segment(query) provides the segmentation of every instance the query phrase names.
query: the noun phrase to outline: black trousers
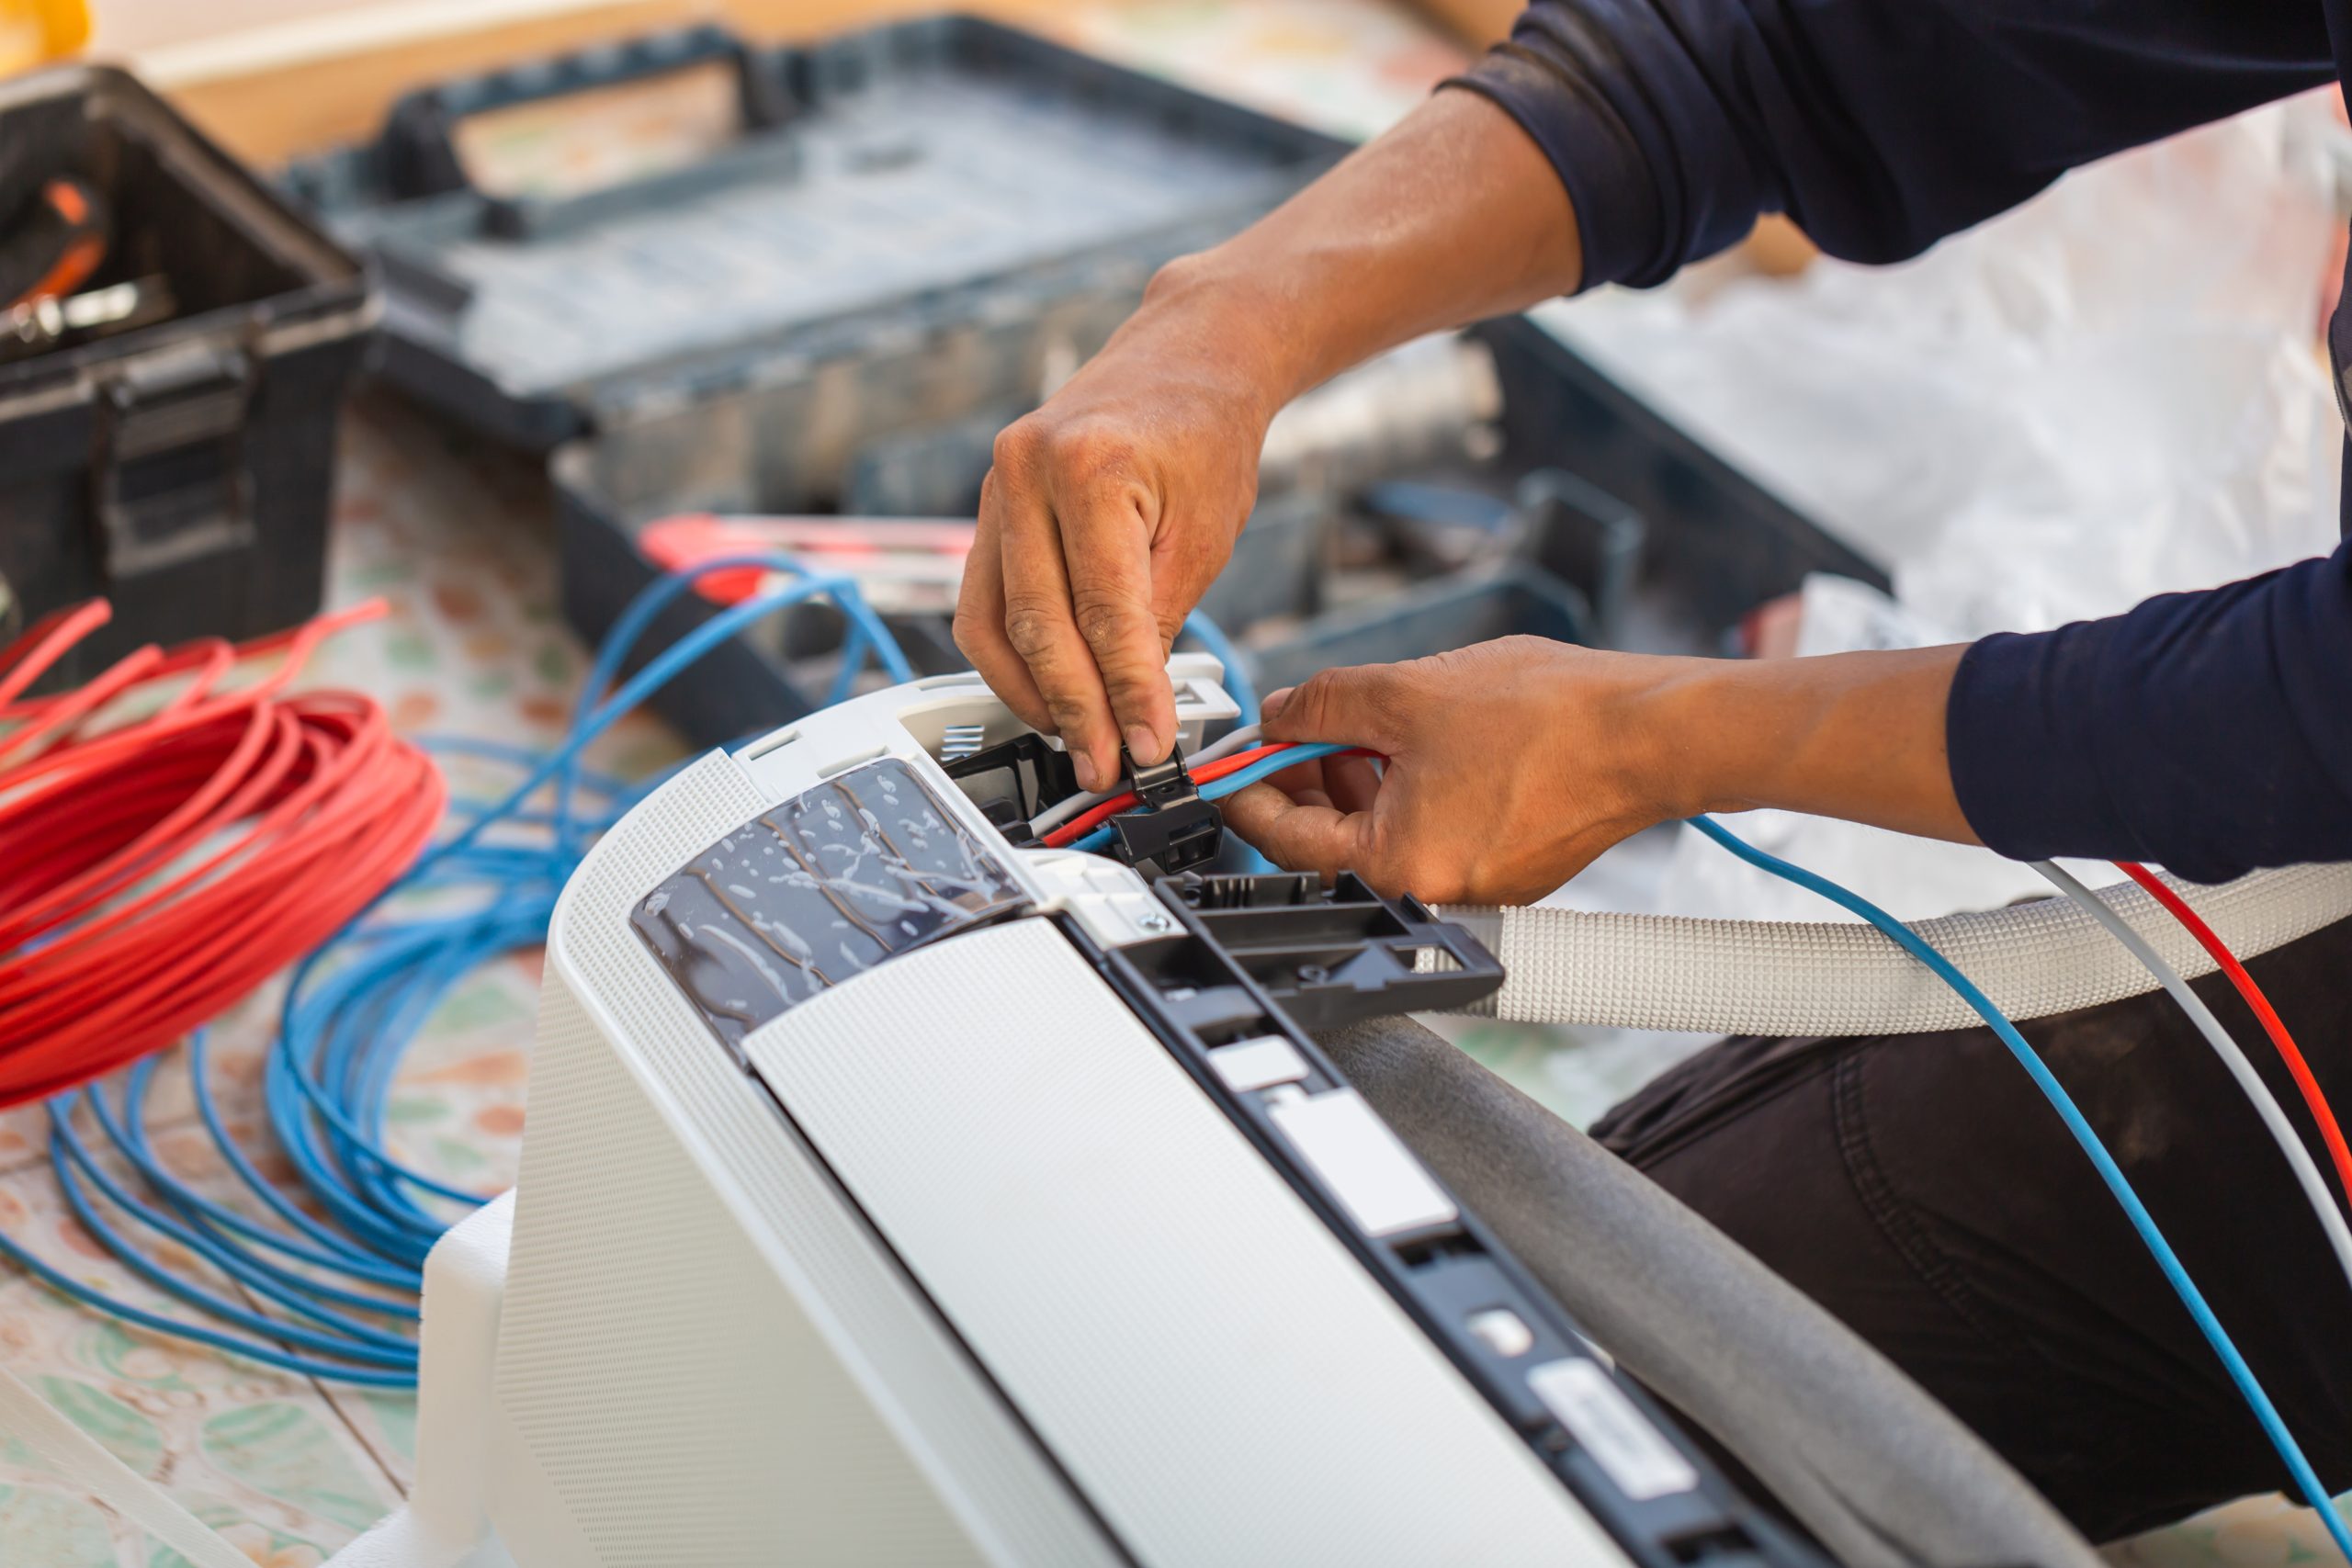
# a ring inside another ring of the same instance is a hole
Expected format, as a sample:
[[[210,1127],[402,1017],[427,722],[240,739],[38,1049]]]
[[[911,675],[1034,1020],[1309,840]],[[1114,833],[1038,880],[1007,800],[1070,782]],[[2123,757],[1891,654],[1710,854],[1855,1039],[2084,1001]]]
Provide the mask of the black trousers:
[[[2288,1474],[2177,1299],[2060,1122],[1989,1030],[1859,1039],[1731,1039],[1679,1065],[1609,1113],[1591,1132],[1872,1342],[2007,1457],[2093,1540],[2113,1540],[2245,1494],[2291,1489]],[[2222,1064],[2162,991],[2022,1026],[2107,1143],[2331,1490],[2352,1486],[2352,1294],[2286,1165]],[[2352,1117],[2352,921],[2345,921],[2249,963],[2332,1100]],[[2194,985],[2270,1083],[2324,1172],[2330,1162],[2278,1055],[2227,982],[2216,975]]]

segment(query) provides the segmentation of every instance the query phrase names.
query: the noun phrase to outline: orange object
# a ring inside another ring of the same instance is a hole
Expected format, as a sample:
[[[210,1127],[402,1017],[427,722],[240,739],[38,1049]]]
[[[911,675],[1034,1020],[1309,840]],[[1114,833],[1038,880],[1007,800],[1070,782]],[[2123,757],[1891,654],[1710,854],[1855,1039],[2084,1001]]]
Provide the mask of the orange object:
[[[0,74],[12,74],[78,51],[86,42],[90,32],[90,15],[85,0],[0,0]]]
[[[96,270],[105,253],[106,241],[96,226],[93,207],[85,190],[73,181],[53,180],[44,188],[43,198],[64,222],[72,236],[51,269],[27,294],[32,299],[61,297],[74,292]]]
[[[76,179],[60,177],[48,180],[18,214],[7,220],[9,230],[0,243],[0,309],[9,309],[74,294],[96,273],[107,250],[107,221],[104,206],[95,191]]]

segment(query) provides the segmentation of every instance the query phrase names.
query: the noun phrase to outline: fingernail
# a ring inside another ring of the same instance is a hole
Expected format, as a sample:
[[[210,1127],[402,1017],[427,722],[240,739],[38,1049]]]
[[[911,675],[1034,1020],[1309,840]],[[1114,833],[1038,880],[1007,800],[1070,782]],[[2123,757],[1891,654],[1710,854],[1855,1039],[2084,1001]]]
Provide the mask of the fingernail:
[[[1147,726],[1136,724],[1128,728],[1125,734],[1129,753],[1136,761],[1148,764],[1163,759],[1163,751],[1151,729]]]
[[[1084,752],[1074,753],[1073,761],[1076,779],[1082,790],[1091,793],[1102,788],[1097,770],[1091,757]]]

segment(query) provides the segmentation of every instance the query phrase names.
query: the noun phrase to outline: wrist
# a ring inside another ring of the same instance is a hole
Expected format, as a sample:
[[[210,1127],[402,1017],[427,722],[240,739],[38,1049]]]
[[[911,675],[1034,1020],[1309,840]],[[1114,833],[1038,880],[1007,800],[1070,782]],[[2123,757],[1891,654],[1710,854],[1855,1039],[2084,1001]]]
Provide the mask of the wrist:
[[[1227,394],[1241,399],[1267,424],[1283,407],[1342,367],[1324,365],[1329,341],[1302,298],[1312,291],[1283,281],[1279,267],[1252,264],[1227,244],[1176,258],[1159,268],[1147,288],[1142,304],[1114,339],[1114,344],[1132,338],[1147,344],[1157,364],[1174,361],[1198,375],[1216,379]]]
[[[1517,694],[1506,693],[1507,728],[1522,739],[1539,739],[1542,773],[1566,793],[1555,803],[1564,819],[1610,823],[1614,840],[1718,806],[1718,778],[1736,773],[1723,762],[1721,727],[1714,716],[1724,705],[1713,683],[1720,660],[1634,654],[1547,643],[1539,683]],[[1535,638],[1506,639],[1533,645]]]
[[[1951,675],[1962,649],[1952,647],[1757,660],[1698,660],[1663,661],[1682,667],[1666,675],[1656,707],[1675,783],[1668,794],[1681,815],[1775,808],[1840,818],[1917,834],[1973,842],[1973,838],[1953,798],[1942,718]]]
[[[1699,658],[1642,658],[1622,699],[1625,716],[1616,729],[1624,736],[1625,786],[1648,825],[1687,818],[1703,812],[1746,810],[1758,803],[1751,797],[1759,780],[1755,732],[1758,716],[1751,694],[1742,690],[1743,665],[1734,660]]]
[[[1784,777],[1790,758],[1809,728],[1807,682],[1785,680],[1794,660],[1693,659],[1673,682],[1679,701],[1672,704],[1681,761],[1680,807],[1683,818],[1703,813],[1733,813],[1788,804]]]

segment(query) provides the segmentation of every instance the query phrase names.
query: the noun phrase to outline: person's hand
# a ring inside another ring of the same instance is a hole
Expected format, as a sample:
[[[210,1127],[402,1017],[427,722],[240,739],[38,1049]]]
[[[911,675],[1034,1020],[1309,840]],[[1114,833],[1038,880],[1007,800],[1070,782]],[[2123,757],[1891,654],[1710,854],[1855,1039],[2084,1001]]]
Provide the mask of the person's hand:
[[[1254,502],[1258,459],[1272,413],[1287,389],[1250,354],[1248,333],[1193,299],[1170,273],[1102,352],[1039,410],[1007,428],[997,439],[954,626],[958,647],[1022,720],[1065,741],[1082,788],[1107,788],[1119,777],[1122,742],[1139,764],[1163,761],[1174,742],[1176,713],[1164,665],[1176,632],[1226,562]]]
[[[1757,661],[1639,656],[1519,636],[1410,662],[1329,670],[1264,703],[1265,739],[1361,746],[1385,758],[1334,757],[1295,767],[1223,802],[1227,825],[1280,865],[1332,875],[1351,870],[1384,894],[1410,893],[1430,903],[1529,902],[1555,890],[1607,848],[1648,826],[1701,813],[1779,806],[1959,841],[1975,840],[1955,801],[1944,746],[1944,709],[1961,647]]]
[[[1266,740],[1338,742],[1364,747],[1387,760],[1345,755],[1300,765],[1226,801],[1227,825],[1282,866],[1330,875],[1351,870],[1384,894],[1411,893],[1429,902],[1530,902],[1558,887],[1611,844],[1681,810],[1635,761],[1652,750],[1640,696],[1653,688],[1664,661],[1601,652],[1521,636],[1404,663],[1328,670],[1264,703]]]
[[[1086,789],[1114,782],[1122,740],[1142,764],[1163,761],[1174,742],[1173,696],[1163,666],[1174,634],[1227,558],[1253,502],[1259,454],[1276,409],[1345,367],[1425,332],[1503,314],[1579,286],[1582,247],[1565,189],[1543,150],[1510,116],[1478,94],[1442,92],[1237,237],[1162,268],[1138,310],[1093,359],[1038,412],[1010,427],[998,441],[956,620],[956,642],[1000,696],[1031,727],[1061,737]]]

